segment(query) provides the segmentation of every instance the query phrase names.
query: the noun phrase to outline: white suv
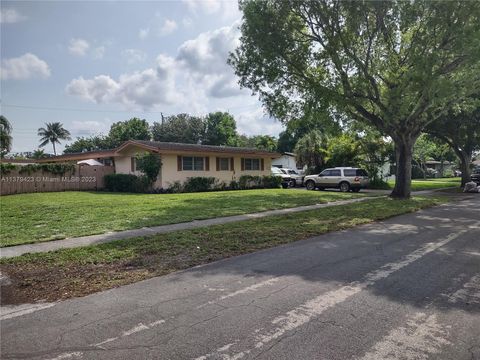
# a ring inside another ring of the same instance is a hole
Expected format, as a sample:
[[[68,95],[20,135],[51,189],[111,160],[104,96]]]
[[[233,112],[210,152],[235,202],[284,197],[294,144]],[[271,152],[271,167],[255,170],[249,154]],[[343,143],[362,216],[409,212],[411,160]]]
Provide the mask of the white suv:
[[[307,190],[313,190],[316,188],[322,190],[326,188],[338,188],[343,192],[347,192],[351,190],[355,192],[361,191],[360,189],[368,187],[369,181],[367,172],[364,170],[359,168],[345,167],[337,167],[335,168],[330,168],[323,170],[319,175],[310,175],[305,177],[304,182]]]

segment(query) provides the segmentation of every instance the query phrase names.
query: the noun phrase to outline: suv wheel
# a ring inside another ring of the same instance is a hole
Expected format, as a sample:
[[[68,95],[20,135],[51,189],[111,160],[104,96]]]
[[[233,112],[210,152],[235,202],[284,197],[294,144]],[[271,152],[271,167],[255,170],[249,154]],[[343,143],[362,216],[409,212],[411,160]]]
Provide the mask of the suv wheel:
[[[296,187],[296,182],[293,178],[291,181],[290,179],[289,186],[289,187],[294,188]]]
[[[306,189],[309,190],[315,190],[315,182],[312,180],[308,180],[306,183]]]
[[[341,182],[339,186],[341,192],[349,192],[350,188],[350,185],[346,182]]]

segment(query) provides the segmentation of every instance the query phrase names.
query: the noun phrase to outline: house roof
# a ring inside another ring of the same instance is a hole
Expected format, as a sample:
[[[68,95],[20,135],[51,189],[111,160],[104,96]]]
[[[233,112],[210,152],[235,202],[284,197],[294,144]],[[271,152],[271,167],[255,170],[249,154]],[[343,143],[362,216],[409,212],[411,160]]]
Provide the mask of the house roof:
[[[71,153],[48,158],[39,160],[37,162],[51,162],[76,161],[90,159],[108,158],[112,157],[121,156],[122,151],[130,147],[139,147],[149,151],[172,153],[185,153],[240,154],[265,157],[280,157],[279,153],[251,148],[220,146],[193,144],[176,143],[135,140],[131,140],[123,143],[118,147],[114,149],[92,151],[77,153]]]
[[[0,163],[4,163],[19,164],[33,164],[38,162],[38,160],[34,159],[23,159],[5,158],[1,158],[0,161]]]
[[[128,141],[124,143],[116,149],[118,153],[124,148],[130,145],[143,146],[152,150],[172,152],[190,152],[213,153],[242,154],[275,157],[280,157],[279,153],[253,148],[222,146],[205,145],[197,144],[191,144],[166,142],[136,140],[134,141]]]
[[[42,163],[56,162],[69,161],[75,161],[91,159],[106,158],[115,156],[115,149],[110,149],[106,150],[100,150],[90,151],[78,153],[70,153],[56,156],[37,160],[37,162]]]

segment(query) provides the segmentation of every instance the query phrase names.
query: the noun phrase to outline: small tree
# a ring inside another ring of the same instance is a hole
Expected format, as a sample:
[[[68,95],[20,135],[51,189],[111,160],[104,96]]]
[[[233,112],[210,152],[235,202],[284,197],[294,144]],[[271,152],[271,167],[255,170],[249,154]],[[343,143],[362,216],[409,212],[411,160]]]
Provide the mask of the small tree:
[[[137,154],[136,156],[137,166],[140,171],[145,174],[145,175],[149,180],[152,185],[157,179],[160,170],[162,165],[161,160],[159,155],[155,153],[144,153],[142,154]]]

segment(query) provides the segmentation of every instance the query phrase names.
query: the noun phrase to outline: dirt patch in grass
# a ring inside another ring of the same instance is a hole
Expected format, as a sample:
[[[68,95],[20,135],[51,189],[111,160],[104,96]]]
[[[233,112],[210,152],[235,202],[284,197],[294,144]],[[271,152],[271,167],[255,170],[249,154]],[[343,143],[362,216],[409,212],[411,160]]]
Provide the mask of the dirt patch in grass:
[[[56,301],[86,295],[103,290],[132,283],[146,279],[237,255],[244,254],[311,237],[332,231],[340,230],[424,208],[446,202],[445,198],[417,197],[409,200],[375,199],[360,203],[344,205],[287,215],[272,216],[266,218],[213,226],[152,236],[117,241],[88,247],[60,250],[48,253],[28,254],[14,258],[0,260],[0,270],[9,276],[12,281],[10,285],[3,286],[0,299],[2,304],[34,303],[40,301]]]

